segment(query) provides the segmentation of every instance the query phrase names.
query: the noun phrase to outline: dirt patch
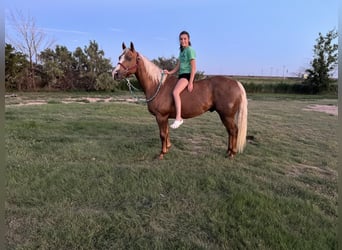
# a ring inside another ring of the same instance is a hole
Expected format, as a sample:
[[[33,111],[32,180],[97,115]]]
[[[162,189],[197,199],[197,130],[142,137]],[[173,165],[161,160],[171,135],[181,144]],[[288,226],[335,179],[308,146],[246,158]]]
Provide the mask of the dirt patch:
[[[201,144],[204,142],[200,139],[202,138],[192,139],[194,138],[189,138],[188,140],[190,143],[191,147],[191,151],[190,153],[194,155],[198,155],[202,153],[203,151],[203,146]]]
[[[13,104],[11,105],[18,106],[22,106],[37,105],[41,105],[46,104],[46,101],[30,101],[32,102],[23,103]]]
[[[112,102],[131,103],[137,102],[137,99],[131,98],[127,98],[107,97],[108,98],[101,97],[103,98],[97,97],[72,97],[57,99],[46,100],[40,99],[34,99],[36,100],[28,99],[23,99],[19,97],[16,95],[6,95],[6,106],[23,106],[40,105],[56,103],[61,103],[65,104],[74,103],[84,104],[89,103],[108,103]]]
[[[86,97],[80,97],[82,98],[67,98],[62,100],[61,102],[64,103],[76,103],[74,102],[88,103],[105,102],[105,103],[114,101],[114,99],[113,97],[105,98]]]
[[[338,176],[337,171],[327,167],[312,166],[304,164],[297,164],[286,167],[287,172],[286,175],[295,179],[299,186],[300,186],[304,189],[308,189],[325,197],[330,200],[331,199],[337,199],[338,194],[336,189],[334,185],[337,181]]]
[[[321,168],[316,166],[312,166],[304,164],[296,164],[298,165],[293,165],[288,167],[288,171],[287,175],[291,176],[296,177],[300,176],[304,174],[311,174],[316,176],[327,177],[332,177],[337,176],[337,172],[334,170],[327,168]]]
[[[312,111],[323,112],[328,114],[337,116],[338,114],[338,107],[334,105],[325,105],[311,104],[313,105],[309,105],[305,108],[302,110],[308,111]]]

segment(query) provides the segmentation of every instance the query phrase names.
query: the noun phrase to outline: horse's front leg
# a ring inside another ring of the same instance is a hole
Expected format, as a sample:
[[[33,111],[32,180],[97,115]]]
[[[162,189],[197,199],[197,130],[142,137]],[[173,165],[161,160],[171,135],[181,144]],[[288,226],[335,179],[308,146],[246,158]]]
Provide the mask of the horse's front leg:
[[[165,154],[169,151],[168,150],[171,146],[171,144],[169,136],[168,117],[160,116],[156,116],[156,119],[159,127],[161,143],[161,153],[160,151],[159,159],[163,159],[164,155]]]

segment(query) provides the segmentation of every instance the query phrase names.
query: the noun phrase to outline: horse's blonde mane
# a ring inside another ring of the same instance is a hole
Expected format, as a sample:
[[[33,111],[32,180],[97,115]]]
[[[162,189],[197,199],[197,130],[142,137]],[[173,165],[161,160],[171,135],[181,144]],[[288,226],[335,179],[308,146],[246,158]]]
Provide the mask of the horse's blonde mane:
[[[146,71],[150,79],[156,84],[160,82],[162,73],[162,69],[161,69],[156,65],[145,57],[143,55],[139,54],[139,55],[145,66]],[[164,75],[163,80],[163,84],[166,78],[166,75]]]

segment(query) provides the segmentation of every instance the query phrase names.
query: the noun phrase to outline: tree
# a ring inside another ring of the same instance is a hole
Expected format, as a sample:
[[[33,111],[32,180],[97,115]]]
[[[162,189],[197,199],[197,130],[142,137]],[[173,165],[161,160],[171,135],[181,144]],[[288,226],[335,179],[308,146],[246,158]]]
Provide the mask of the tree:
[[[99,50],[99,48],[98,44],[94,41],[90,41],[90,42],[89,46],[84,48],[84,51],[87,56],[88,66],[87,75],[90,81],[90,85],[91,89],[92,87],[95,83],[97,74],[99,70],[99,59],[100,61],[104,54],[104,52],[103,50]]]
[[[56,51],[57,61],[62,72],[62,76],[60,79],[61,88],[64,89],[73,89],[74,87],[73,83],[78,76],[78,73],[76,69],[76,60],[73,56],[72,52],[69,51],[66,46],[56,46]]]
[[[330,85],[331,81],[331,72],[335,69],[337,65],[338,55],[338,45],[332,42],[338,37],[337,31],[331,30],[324,36],[319,32],[319,36],[316,40],[316,45],[314,45],[314,58],[311,62],[311,68],[306,70],[308,76],[304,83],[309,84],[312,88],[312,92],[316,93],[329,90]]]
[[[65,46],[61,46],[57,45],[55,50],[49,49],[49,48],[40,53],[40,59],[42,63],[42,69],[44,77],[44,81],[49,89],[56,88],[64,90],[69,89],[74,89],[73,85],[75,73],[76,65],[76,59],[73,57],[71,52]]]
[[[5,86],[6,90],[13,90],[15,89],[20,91],[23,83],[24,82],[27,75],[27,71],[28,61],[26,60],[26,56],[24,55],[20,52],[15,51],[15,48],[11,45],[6,43],[5,50]]]
[[[77,67],[79,68],[81,77],[80,78],[79,86],[87,90],[95,90],[97,89],[102,90],[112,83],[114,84],[114,82],[111,78],[111,72],[112,66],[109,59],[104,57],[104,51],[100,49],[96,41],[90,41],[89,46],[85,46],[84,50],[77,48],[74,54],[76,58]],[[102,86],[99,80],[96,79],[101,75],[101,80],[105,80],[106,84],[105,82]]]
[[[37,28],[35,23],[35,19],[28,15],[26,18],[21,11],[17,11],[16,13],[10,12],[9,17],[9,22],[13,27],[16,33],[12,34],[6,33],[8,39],[14,47],[28,57],[29,65],[29,77],[28,81],[29,85],[27,88],[31,88],[36,89],[35,71],[38,63],[39,58],[38,56],[40,51],[44,48],[50,47],[55,42],[47,39],[45,34],[42,30]]]

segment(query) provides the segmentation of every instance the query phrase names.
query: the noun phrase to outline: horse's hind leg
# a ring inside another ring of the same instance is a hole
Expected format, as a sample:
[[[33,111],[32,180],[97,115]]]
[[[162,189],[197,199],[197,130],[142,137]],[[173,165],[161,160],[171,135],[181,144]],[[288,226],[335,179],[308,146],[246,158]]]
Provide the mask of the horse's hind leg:
[[[228,141],[227,156],[230,158],[234,157],[237,153],[237,142],[238,128],[236,124],[235,123],[234,115],[232,116],[226,116],[222,114],[220,114],[220,117],[222,122],[226,128],[226,129],[228,133]]]

